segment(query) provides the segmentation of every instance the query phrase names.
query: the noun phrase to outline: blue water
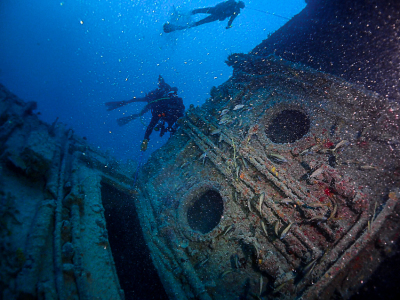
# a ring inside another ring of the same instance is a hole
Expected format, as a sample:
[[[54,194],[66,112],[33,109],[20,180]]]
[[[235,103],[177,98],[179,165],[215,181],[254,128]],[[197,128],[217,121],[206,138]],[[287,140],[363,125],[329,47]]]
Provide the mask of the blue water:
[[[159,73],[172,86],[177,86],[187,108],[191,104],[202,105],[208,97],[211,87],[220,85],[231,76],[232,70],[224,62],[229,54],[236,52],[248,52],[288,21],[266,13],[273,13],[290,18],[302,10],[305,5],[304,0],[269,1],[261,0],[245,1],[246,7],[234,22],[231,29],[225,30],[227,20],[168,34],[163,34],[162,25],[168,20],[173,5],[185,11],[200,7],[213,6],[221,1],[209,0],[188,1],[112,0],[60,0],[56,1],[42,0],[31,1],[21,0],[0,0],[0,82],[25,101],[37,101],[41,120],[52,123],[57,117],[81,136],[87,137],[89,143],[123,160],[138,157],[146,126],[151,117],[150,112],[141,120],[136,120],[123,127],[119,127],[116,122],[117,118],[140,111],[144,104],[131,104],[119,110],[107,112],[104,103],[110,101],[128,100],[135,96],[140,96],[156,87]],[[160,139],[153,131],[146,156],[166,142],[169,134]]]

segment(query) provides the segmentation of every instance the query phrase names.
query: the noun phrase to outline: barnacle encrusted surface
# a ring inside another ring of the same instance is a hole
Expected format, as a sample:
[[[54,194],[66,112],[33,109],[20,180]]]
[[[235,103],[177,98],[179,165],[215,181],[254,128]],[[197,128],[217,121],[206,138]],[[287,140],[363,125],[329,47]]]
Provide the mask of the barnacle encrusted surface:
[[[396,209],[399,181],[398,118],[399,106],[376,94],[331,75],[283,60],[274,56],[262,57],[254,55],[232,54],[227,62],[235,68],[235,76],[221,86],[213,89],[212,97],[201,107],[191,108],[181,122],[181,127],[163,148],[154,153],[141,172],[139,194],[137,198],[148,243],[154,254],[153,259],[159,261],[159,271],[165,286],[176,286],[188,298],[197,297],[201,299],[232,299],[251,294],[286,299],[321,297],[327,299],[334,294],[356,289],[358,276],[368,276],[375,267],[374,263],[354,267],[355,257],[374,253],[374,243],[387,217]],[[198,205],[199,200],[212,194],[221,198],[223,203],[222,213],[211,205]],[[215,219],[220,221],[214,228],[203,231],[191,224],[203,222],[205,227],[215,223]],[[340,282],[351,274],[356,279]],[[195,215],[189,212],[194,206],[198,210]]]

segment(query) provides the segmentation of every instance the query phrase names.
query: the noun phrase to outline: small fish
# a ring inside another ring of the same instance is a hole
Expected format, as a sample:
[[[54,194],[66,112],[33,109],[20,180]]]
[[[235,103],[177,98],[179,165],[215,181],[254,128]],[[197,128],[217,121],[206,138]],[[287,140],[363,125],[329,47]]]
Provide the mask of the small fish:
[[[375,202],[373,214],[371,220],[372,223],[375,219],[377,204],[377,202]]]
[[[223,234],[224,237],[233,227],[233,225],[231,225],[227,227]]]
[[[325,206],[331,206],[330,204],[315,202],[311,203],[304,204],[305,207],[317,208],[321,208]]]
[[[233,108],[234,112],[236,110],[242,109],[245,105],[239,104],[241,105],[237,105]]]
[[[324,172],[324,169],[322,165],[321,167],[320,167],[316,170],[310,175],[310,178],[313,178],[318,176]]]
[[[248,166],[244,158],[241,158],[244,166],[247,170],[248,168]]]
[[[319,149],[317,152],[317,153],[322,154],[329,154],[333,153],[334,149],[329,149],[323,148],[325,149]]]
[[[228,271],[223,271],[225,272],[221,273],[219,277],[222,279],[223,278],[228,274],[234,271],[230,270],[226,270]]]
[[[222,120],[217,124],[222,125],[227,124],[232,122],[234,121],[230,118],[226,118]]]
[[[339,149],[350,144],[347,140],[342,140],[342,141],[338,143],[335,147],[336,148],[330,149],[319,149],[317,152],[321,154],[329,154],[329,153],[333,154]]]
[[[287,197],[288,198],[285,198],[279,201],[277,201],[277,203],[284,204],[291,204],[295,202],[291,199]]]
[[[278,163],[286,163],[289,161],[286,158],[279,154],[275,153],[269,153],[267,154],[268,158],[269,158],[274,161]]]
[[[223,110],[222,110],[220,114],[221,116],[226,115],[229,111],[229,109],[225,109]]]
[[[288,226],[282,231],[280,238],[281,240],[286,237],[286,236],[288,233],[290,229],[293,224],[291,221]]]
[[[256,256],[258,259],[259,255],[259,250],[257,246],[257,245],[256,241],[253,245],[256,251]]]
[[[331,220],[335,215],[337,211],[338,205],[336,204],[338,203],[334,201],[334,205],[331,213],[328,219],[329,220]]]
[[[232,258],[233,258],[234,267],[237,269],[238,269],[242,266],[241,265],[239,261],[239,258],[237,254],[234,254]]]
[[[277,237],[279,237],[279,235],[280,221],[279,219],[275,222],[274,231]]]
[[[315,259],[306,266],[303,271],[304,277],[302,278],[307,278],[312,272],[313,271],[315,266],[318,259],[317,257],[316,259]]]
[[[203,162],[203,166],[205,164],[205,160],[207,156],[207,153],[206,152],[202,154],[199,158],[200,161],[202,158]]]
[[[260,277],[260,287],[259,294],[261,295],[263,287],[263,278],[261,274]]]
[[[293,277],[292,279],[289,280],[284,282],[277,287],[277,288],[272,291],[272,294],[276,294],[277,293],[284,287],[288,284],[294,281]]]
[[[263,193],[261,193],[259,200],[259,210],[261,214],[262,209],[262,205],[264,201],[265,195],[264,191]]]
[[[267,237],[268,237],[268,234],[266,230],[264,222],[261,220],[261,225],[264,232]]]
[[[350,144],[350,142],[346,140],[343,140],[339,142],[332,151],[333,152],[334,152],[340,148],[346,146]]]
[[[237,180],[239,178],[240,166],[237,166],[236,169],[236,174]]]
[[[250,212],[252,212],[250,200],[250,198],[248,198],[248,207]]]
[[[194,267],[195,269],[199,269],[203,267],[208,261],[209,260],[209,256],[206,256],[208,257],[204,257],[206,258],[196,264]]]
[[[254,293],[250,292],[250,294],[254,299],[259,300],[263,300],[259,297],[261,296],[259,296]]]
[[[232,117],[228,115],[222,115],[220,120],[229,119]]]
[[[302,273],[306,275],[304,277],[310,273],[310,269],[311,270],[311,272],[314,267],[316,263],[319,258],[320,257],[318,257],[314,259],[310,262],[303,268]]]
[[[311,147],[306,149],[299,154],[301,156],[307,155],[309,154],[313,154],[318,151],[320,150],[321,146],[322,145],[318,144],[316,145],[315,145]]]
[[[320,223],[318,222],[323,222],[327,221],[327,218],[323,216],[324,217],[318,216],[316,217],[314,217],[308,220],[308,221],[312,222],[316,222]]]
[[[216,129],[212,131],[211,134],[212,135],[220,134],[221,133],[221,129]]]
[[[375,170],[379,169],[375,166],[371,165],[362,165],[364,166],[360,166],[359,169],[364,170]]]
[[[345,165],[358,164],[360,164],[360,162],[356,160],[347,160],[340,162]]]

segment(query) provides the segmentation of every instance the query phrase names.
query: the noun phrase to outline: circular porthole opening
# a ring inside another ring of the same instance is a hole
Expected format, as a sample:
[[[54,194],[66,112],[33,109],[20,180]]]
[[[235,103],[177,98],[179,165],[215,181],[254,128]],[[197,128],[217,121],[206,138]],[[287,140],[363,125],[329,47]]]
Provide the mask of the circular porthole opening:
[[[266,133],[273,143],[292,143],[306,135],[310,129],[310,120],[306,114],[298,110],[291,109],[287,109],[282,111],[275,116],[266,130]]]
[[[223,201],[221,195],[217,191],[213,190],[209,190],[196,200],[195,200],[192,206],[188,209],[187,213],[187,217],[188,223],[191,229],[205,234],[213,230],[219,223],[221,219],[223,212]]]

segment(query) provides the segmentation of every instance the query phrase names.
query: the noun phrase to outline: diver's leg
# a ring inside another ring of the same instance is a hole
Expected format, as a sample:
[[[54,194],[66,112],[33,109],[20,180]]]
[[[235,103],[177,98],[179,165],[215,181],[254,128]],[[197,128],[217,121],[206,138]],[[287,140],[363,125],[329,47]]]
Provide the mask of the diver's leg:
[[[164,123],[162,127],[161,126],[160,137],[164,137],[163,136],[167,130],[167,128],[165,128]]]
[[[172,133],[174,133],[176,130],[176,126],[174,127],[175,124],[178,118],[175,114],[171,116],[164,121],[166,121],[168,125],[166,129],[166,131],[168,131]]]
[[[195,15],[193,14],[204,13],[211,13],[213,7],[209,7],[205,8],[202,8],[196,9],[192,11],[191,10],[191,14]]]
[[[144,138],[145,140],[149,140],[149,138],[153,130],[153,129],[157,124],[160,118],[157,114],[153,114],[152,118],[148,126],[147,127]]]
[[[195,24],[190,25],[190,27],[194,27],[205,24],[206,23],[208,23],[218,20],[218,17],[214,16],[215,15],[211,15],[199,21],[194,23]]]
[[[119,126],[123,126],[136,119],[136,118],[142,116],[139,114],[135,114],[128,116],[117,119],[117,122]]]

